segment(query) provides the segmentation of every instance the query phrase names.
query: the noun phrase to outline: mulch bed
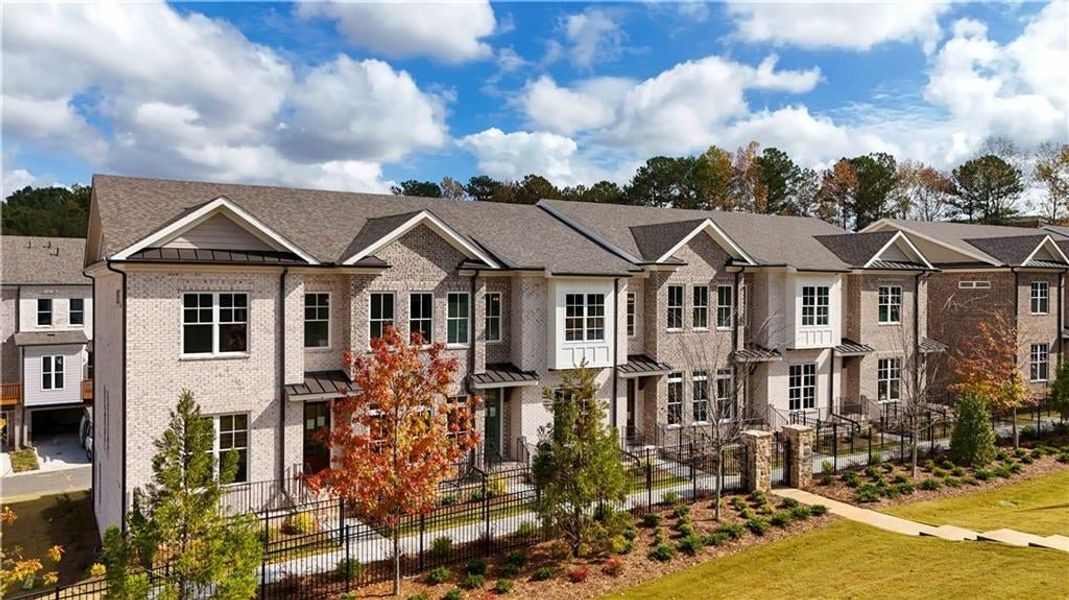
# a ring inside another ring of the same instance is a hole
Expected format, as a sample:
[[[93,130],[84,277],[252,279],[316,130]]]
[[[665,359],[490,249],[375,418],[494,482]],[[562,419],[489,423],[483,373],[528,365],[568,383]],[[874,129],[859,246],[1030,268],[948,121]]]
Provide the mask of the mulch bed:
[[[746,531],[741,538],[715,546],[703,546],[693,557],[680,552],[671,560],[661,562],[647,556],[654,544],[655,531],[661,530],[668,544],[675,548],[681,535],[675,530],[679,520],[668,507],[659,507],[654,511],[662,517],[658,527],[643,527],[641,519],[636,519],[637,535],[634,541],[634,550],[627,554],[575,559],[560,559],[560,543],[550,542],[541,543],[526,550],[527,561],[518,576],[512,578],[513,588],[506,596],[552,600],[594,598],[675,572],[691,566],[821,527],[835,518],[827,515],[794,520],[786,528],[769,525],[762,536]],[[689,505],[689,514],[697,536],[708,535],[724,525],[745,522],[731,502],[733,495],[724,496],[720,522],[714,519],[714,500],[706,499]],[[402,583],[402,599],[422,594],[430,600],[440,599],[449,591],[457,588],[458,581],[464,574],[465,564],[452,565],[453,578],[447,583],[432,585],[426,583],[424,577],[406,579]],[[500,568],[507,563],[508,551],[499,556],[489,557],[485,588],[476,590],[462,590],[462,598],[493,598],[501,595],[493,591]],[[390,596],[392,582],[382,582],[351,591],[353,597]],[[554,569],[553,577],[544,581],[534,581],[531,576],[544,565]],[[739,495],[756,515],[767,521],[770,516],[758,508],[761,504]],[[619,562],[620,572],[615,577],[602,571],[610,560]],[[569,575],[584,568],[589,573],[585,581],[573,584]],[[766,493],[767,503],[778,512],[782,510],[778,498]]]
[[[955,470],[944,458],[934,458],[935,470],[931,469],[932,464],[925,459],[919,461],[918,478],[910,478],[911,470],[909,465],[887,463],[876,468],[883,480],[890,484],[899,475],[904,475],[916,489],[910,493],[901,493],[890,497],[883,495],[874,501],[859,501],[860,486],[849,486],[845,479],[848,472],[856,473],[861,484],[880,485],[862,468],[840,470],[830,485],[822,485],[819,474],[815,474],[813,484],[807,487],[808,491],[840,501],[872,509],[879,509],[909,503],[966,495],[998,488],[1063,470],[1069,470],[1069,465],[1058,460],[1057,456],[1048,454],[1032,460],[1030,464],[1016,457],[1012,449],[1001,448],[1007,456],[1007,461],[997,461],[987,468],[989,472],[1002,465],[1018,465],[1019,472],[1013,473],[1008,477],[992,476],[986,480],[976,479],[976,469],[967,468]],[[938,489],[930,490],[922,489],[921,484],[926,479],[934,479],[940,483]],[[1026,449],[1027,455],[1031,457],[1031,449]]]

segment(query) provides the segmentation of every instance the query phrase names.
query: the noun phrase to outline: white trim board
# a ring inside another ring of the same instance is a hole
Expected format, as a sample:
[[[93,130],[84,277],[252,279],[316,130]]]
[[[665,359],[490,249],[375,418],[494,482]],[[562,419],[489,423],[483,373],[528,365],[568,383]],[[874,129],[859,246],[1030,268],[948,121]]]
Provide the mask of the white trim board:
[[[934,267],[901,230],[897,230],[890,240],[882,246],[880,250],[871,257],[862,268],[870,268],[874,262],[878,260],[889,247],[900,240],[904,241],[911,253],[917,258],[927,267],[934,270]]]

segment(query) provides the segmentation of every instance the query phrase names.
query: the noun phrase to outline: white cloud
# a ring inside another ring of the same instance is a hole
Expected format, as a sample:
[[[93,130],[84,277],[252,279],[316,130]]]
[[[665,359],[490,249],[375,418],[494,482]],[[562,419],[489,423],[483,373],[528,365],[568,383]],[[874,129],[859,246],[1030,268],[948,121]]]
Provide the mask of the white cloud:
[[[619,78],[597,78],[581,82],[576,89],[561,88],[548,74],[535,81],[528,83],[519,101],[525,113],[536,127],[567,135],[583,130],[600,128],[611,124],[615,119],[617,106],[634,82]]]
[[[517,180],[530,173],[542,175],[558,186],[564,186],[597,181],[606,177],[606,173],[577,154],[578,146],[574,139],[552,133],[519,131],[507,133],[497,128],[492,128],[466,136],[457,143],[474,154],[481,172],[502,180]]]
[[[297,15],[306,18],[322,17],[335,20],[339,30],[351,43],[394,58],[424,56],[448,63],[457,63],[490,57],[493,49],[481,39],[495,33],[496,22],[493,10],[487,0],[467,0],[459,2],[405,2],[401,1],[369,2],[300,2],[297,7]]]
[[[575,66],[584,69],[589,69],[597,63],[615,60],[622,54],[623,48],[624,34],[613,13],[602,9],[588,8],[585,12],[569,15],[561,21],[561,28],[569,44],[567,52],[571,63]]]
[[[948,3],[923,1],[875,2],[856,0],[829,3],[823,2],[755,2],[747,0],[733,0],[728,3],[728,12],[736,21],[737,33],[742,39],[752,42],[767,42],[811,48],[840,48],[864,52],[885,41],[921,42],[928,51],[934,47],[940,37],[939,16],[948,9]]]
[[[505,47],[498,50],[496,60],[499,70],[504,73],[512,72],[528,65],[530,63],[520,55],[511,47]]]

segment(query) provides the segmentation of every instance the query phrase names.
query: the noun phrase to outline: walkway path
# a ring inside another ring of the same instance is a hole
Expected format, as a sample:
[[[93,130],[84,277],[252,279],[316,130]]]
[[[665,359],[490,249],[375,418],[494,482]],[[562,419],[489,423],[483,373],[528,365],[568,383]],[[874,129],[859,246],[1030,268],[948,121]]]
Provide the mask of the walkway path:
[[[951,541],[992,541],[1020,547],[1042,547],[1069,552],[1069,538],[1057,535],[1044,537],[1008,529],[1001,529],[985,532],[977,532],[951,525],[935,526],[917,522],[859,507],[801,490],[791,488],[787,489],[774,489],[772,493],[785,498],[791,498],[803,504],[821,504],[827,507],[830,513],[854,521],[895,533],[914,536],[930,536]]]
[[[8,503],[31,499],[45,495],[84,490],[90,489],[92,477],[92,469],[90,465],[63,470],[47,471],[36,471],[9,475],[0,479],[0,498],[4,503]]]

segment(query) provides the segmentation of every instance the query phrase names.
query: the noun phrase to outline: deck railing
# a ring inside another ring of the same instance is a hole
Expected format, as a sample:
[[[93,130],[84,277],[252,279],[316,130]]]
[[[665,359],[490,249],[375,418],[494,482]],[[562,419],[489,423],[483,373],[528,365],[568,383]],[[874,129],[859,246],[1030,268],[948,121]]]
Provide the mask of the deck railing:
[[[81,382],[81,399],[84,401],[93,401],[93,379],[83,379]]]
[[[17,405],[21,402],[22,388],[21,383],[4,383],[0,385],[0,406],[10,406]]]

